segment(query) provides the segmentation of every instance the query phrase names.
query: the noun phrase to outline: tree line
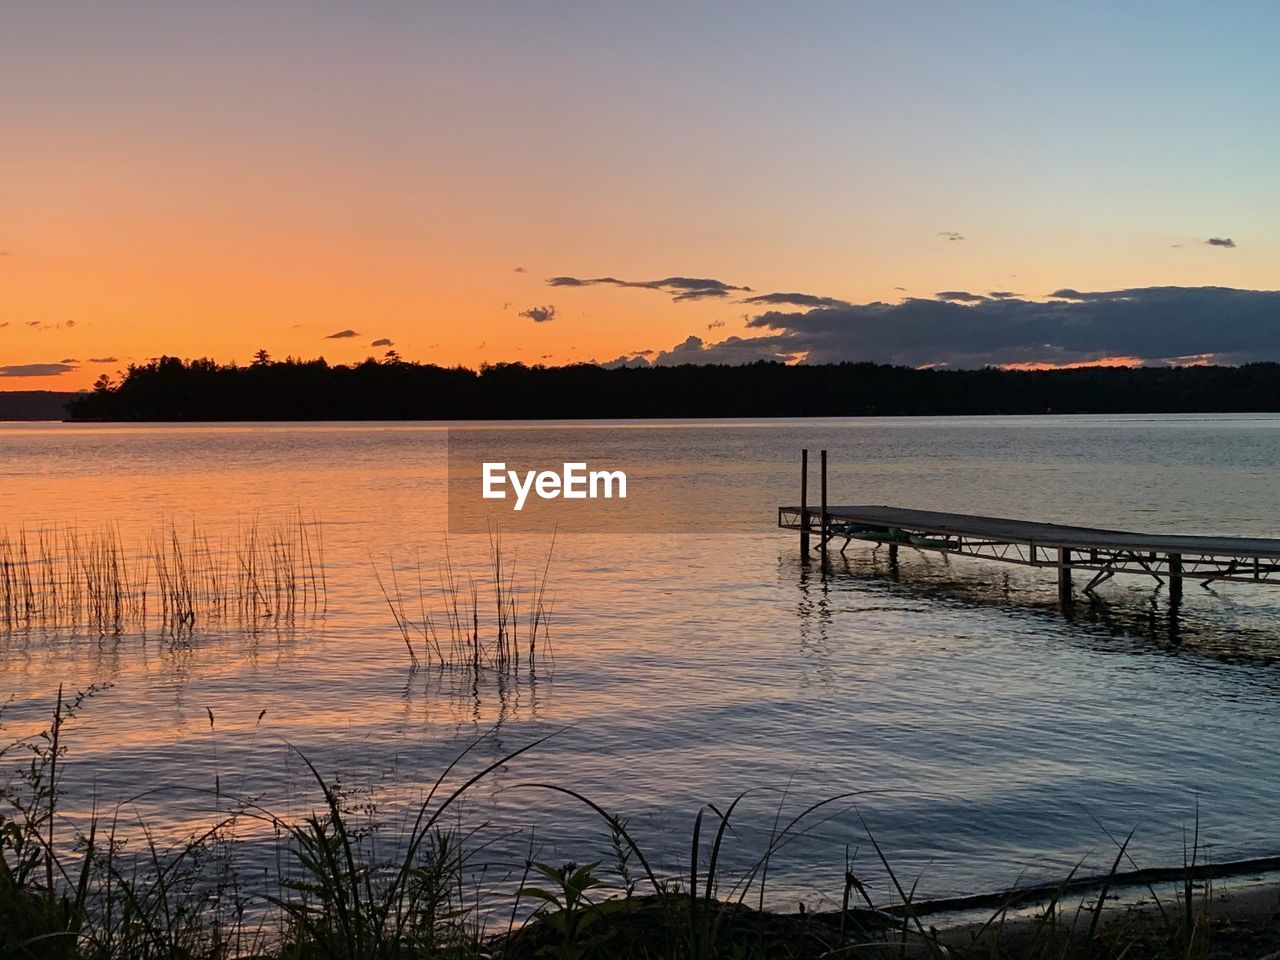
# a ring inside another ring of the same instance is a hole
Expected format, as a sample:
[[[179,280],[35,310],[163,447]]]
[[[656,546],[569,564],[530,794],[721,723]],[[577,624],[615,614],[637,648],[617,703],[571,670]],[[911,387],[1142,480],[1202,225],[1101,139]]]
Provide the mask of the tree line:
[[[1280,363],[1258,363],[1235,367],[1083,368],[1041,371],[917,369],[865,363],[790,366],[780,363],[605,368],[590,364],[544,367],[505,362],[474,369],[407,362],[395,356],[348,365],[330,365],[324,359],[272,361],[262,350],[250,366],[165,357],[130,366],[117,383],[106,377],[67,405],[70,418],[83,420],[186,421],[416,419],[422,420],[848,416],[1256,412],[1280,410]]]

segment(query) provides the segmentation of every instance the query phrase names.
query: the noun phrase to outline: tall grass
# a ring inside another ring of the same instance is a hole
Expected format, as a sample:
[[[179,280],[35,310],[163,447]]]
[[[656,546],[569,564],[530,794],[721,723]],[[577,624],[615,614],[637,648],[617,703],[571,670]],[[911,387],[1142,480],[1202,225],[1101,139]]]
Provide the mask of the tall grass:
[[[776,821],[760,854],[736,875],[725,876],[725,850],[736,841],[735,817],[744,794],[722,806],[707,804],[693,818],[686,865],[662,873],[626,820],[564,784],[531,782],[507,788],[530,793],[547,790],[579,803],[586,816],[607,829],[609,850],[599,859],[581,863],[539,861],[532,840],[525,861],[511,864],[498,883],[477,880],[485,844],[453,814],[469,791],[499,768],[532,760],[540,739],[485,763],[473,763],[477,740],[444,769],[409,815],[389,855],[380,853],[345,791],[297,751],[313,783],[316,807],[302,818],[284,819],[252,800],[241,800],[205,829],[165,846],[142,825],[128,838],[121,827],[121,809],[93,817],[73,834],[59,813],[69,727],[95,689],[65,699],[59,691],[47,729],[0,749],[0,758],[21,755],[13,778],[0,781],[0,957],[112,960],[266,960],[407,960],[431,958],[750,960],[773,958],[895,957],[1072,958],[1196,958],[1231,955],[1231,941],[1215,944],[1207,866],[1198,862],[1198,833],[1191,838],[1175,904],[1154,914],[1138,915],[1105,907],[1125,862],[1132,863],[1130,836],[1119,842],[1109,873],[1085,885],[1074,870],[1056,886],[1036,891],[1038,911],[1022,919],[1013,914],[1028,896],[1011,892],[983,923],[959,931],[937,930],[925,922],[930,909],[899,876],[875,837],[866,833],[890,885],[877,903],[854,873],[847,854],[838,910],[776,914],[747,906],[750,898],[763,902],[770,862],[795,840],[856,809],[857,793],[830,797]],[[234,869],[234,826],[245,819],[266,824],[278,835],[293,866],[280,869],[273,884],[254,891]]]
[[[139,546],[128,548],[117,524],[105,523],[85,530],[73,524],[12,532],[0,528],[0,630],[49,629],[82,629],[106,635],[154,629],[175,636],[189,633],[199,625],[230,622],[242,624],[281,623],[305,614],[324,612],[328,603],[321,524],[315,516],[307,517],[300,510],[287,520],[266,525],[255,520],[237,524],[231,535],[215,539],[196,527],[171,522],[146,534]]]
[[[424,663],[471,670],[492,669],[504,675],[524,667],[535,672],[540,659],[551,659],[550,622],[553,603],[548,590],[555,539],[554,533],[545,554],[528,579],[523,581],[516,553],[506,550],[500,529],[490,529],[486,567],[481,577],[455,566],[447,539],[433,577],[425,576],[420,553],[415,556],[413,567],[402,571],[391,558],[385,575],[376,562],[372,563],[375,577],[413,665]],[[402,588],[402,573],[408,584]]]

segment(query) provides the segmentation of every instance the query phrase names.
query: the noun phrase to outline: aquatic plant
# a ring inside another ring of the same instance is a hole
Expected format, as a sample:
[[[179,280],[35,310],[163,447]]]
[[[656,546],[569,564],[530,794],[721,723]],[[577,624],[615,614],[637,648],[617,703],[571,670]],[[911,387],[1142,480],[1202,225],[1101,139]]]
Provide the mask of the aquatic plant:
[[[0,532],[0,630],[79,629],[114,635],[155,628],[171,636],[187,635],[199,624],[235,622],[246,626],[288,622],[301,615],[324,612],[328,602],[321,523],[315,516],[306,517],[300,510],[283,522],[264,524],[255,520],[237,524],[230,536],[218,540],[192,525],[180,527],[173,521],[147,533],[139,547],[128,549],[117,524],[105,523],[84,531],[75,524]]]
[[[556,535],[551,536],[545,558],[534,570],[527,587],[520,586],[517,556],[506,551],[500,528],[490,528],[486,575],[478,580],[474,573],[455,568],[448,540],[444,542],[434,590],[425,585],[421,555],[416,554],[411,572],[417,595],[408,595],[401,589],[400,574],[393,557],[388,560],[386,576],[371,558],[376,581],[413,664],[426,663],[474,670],[491,669],[504,674],[519,669],[522,659],[529,670],[536,670],[539,657],[552,657],[549,633],[552,603],[548,588]]]
[[[723,877],[723,854],[742,795],[723,807],[707,804],[694,816],[686,866],[664,875],[655,868],[627,821],[564,784],[528,782],[513,789],[554,791],[575,800],[608,829],[613,861],[549,863],[535,858],[532,840],[526,860],[496,882],[478,881],[475,855],[486,847],[477,827],[467,831],[450,813],[476,784],[540,746],[539,739],[464,773],[481,736],[441,772],[407,821],[391,856],[380,856],[345,789],[298,752],[320,796],[316,810],[296,820],[283,819],[249,798],[235,801],[205,829],[165,847],[142,824],[140,848],[122,831],[120,810],[95,816],[73,838],[63,835],[59,813],[67,727],[97,688],[69,697],[58,694],[47,729],[0,748],[0,759],[25,758],[0,785],[0,957],[70,960],[227,960],[254,957],[260,960],[412,960],[416,958],[507,958],[762,960],[785,957],[1080,958],[1195,958],[1236,955],[1235,946],[1274,949],[1275,931],[1264,925],[1246,929],[1213,923],[1213,867],[1199,861],[1199,827],[1190,835],[1184,865],[1162,874],[1179,888],[1169,904],[1148,884],[1156,911],[1139,912],[1107,906],[1112,889],[1136,876],[1119,871],[1131,858],[1131,836],[1118,840],[1109,872],[1085,879],[1073,870],[1057,884],[974,899],[994,906],[986,921],[952,929],[927,923],[942,904],[920,903],[869,830],[861,824],[891,887],[877,903],[854,872],[847,850],[839,909],[782,914],[763,909],[769,861],[794,840],[856,808],[859,793],[827,797],[783,821],[782,802],[762,854],[736,877]],[[252,893],[234,870],[234,825],[249,818],[274,828],[294,866],[279,872],[272,887]],[[761,908],[746,905],[753,893]]]

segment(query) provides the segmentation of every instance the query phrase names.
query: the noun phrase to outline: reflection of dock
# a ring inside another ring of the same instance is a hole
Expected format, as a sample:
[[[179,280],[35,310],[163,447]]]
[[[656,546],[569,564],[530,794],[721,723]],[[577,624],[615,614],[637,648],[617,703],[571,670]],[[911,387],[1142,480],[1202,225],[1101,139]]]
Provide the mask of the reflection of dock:
[[[1073,569],[1095,573],[1084,589],[1087,594],[1118,573],[1134,573],[1169,582],[1171,599],[1180,598],[1183,578],[1199,579],[1206,586],[1215,580],[1280,585],[1280,539],[1138,533],[1050,523],[869,505],[831,506],[826,503],[825,450],[822,454],[822,501],[814,508],[807,503],[807,476],[802,485],[801,505],[778,507],[779,527],[801,531],[802,549],[807,556],[809,535],[818,537],[818,550],[825,552],[833,539],[842,541],[841,551],[853,540],[888,546],[890,563],[896,563],[899,546],[1057,570],[1060,599],[1070,600]]]

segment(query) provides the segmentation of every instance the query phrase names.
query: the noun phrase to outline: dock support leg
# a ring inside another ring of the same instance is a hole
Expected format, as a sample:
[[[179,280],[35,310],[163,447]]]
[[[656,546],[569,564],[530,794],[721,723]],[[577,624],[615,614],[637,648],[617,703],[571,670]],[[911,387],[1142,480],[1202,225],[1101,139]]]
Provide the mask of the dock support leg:
[[[1072,600],[1072,570],[1070,565],[1071,559],[1071,551],[1067,548],[1058,548],[1058,591],[1060,604],[1070,604]]]
[[[808,451],[806,447],[802,452],[801,463],[802,469],[800,499],[801,511],[800,552],[802,560],[806,562],[809,560],[809,517],[807,505]]]
[[[1170,553],[1168,557],[1169,594],[1171,603],[1178,603],[1182,598],[1182,554]]]
[[[895,543],[890,543],[888,552],[889,558],[889,564],[891,572],[896,573],[898,569],[898,545]]]
[[[820,485],[821,507],[821,553],[824,563],[827,556],[827,548],[829,537],[829,524],[827,490],[827,452],[824,448],[820,453]]]

